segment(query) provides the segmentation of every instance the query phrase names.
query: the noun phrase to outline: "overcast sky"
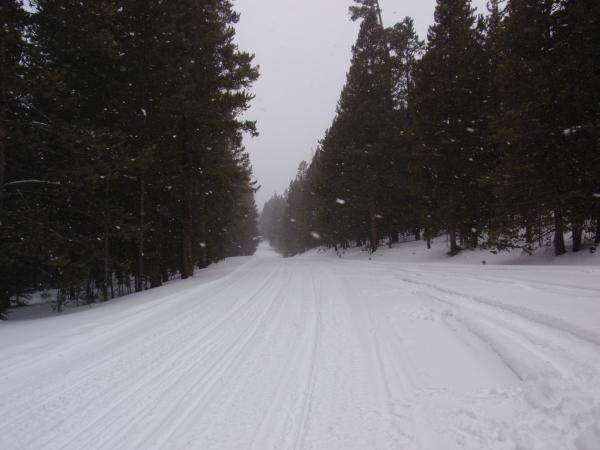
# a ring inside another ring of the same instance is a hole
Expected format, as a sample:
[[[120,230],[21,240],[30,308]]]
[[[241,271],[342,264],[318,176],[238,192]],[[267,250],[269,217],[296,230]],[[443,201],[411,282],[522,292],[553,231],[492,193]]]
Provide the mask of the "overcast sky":
[[[275,192],[281,193],[295,175],[299,162],[310,159],[313,151],[334,117],[337,101],[344,84],[351,57],[351,48],[356,38],[358,25],[349,20],[348,9],[352,0],[234,0],[236,10],[242,14],[237,29],[237,38],[240,49],[256,54],[256,61],[260,66],[261,77],[253,89],[256,96],[248,117],[258,121],[260,137],[246,140],[246,146],[251,156],[255,175],[262,187],[257,196],[258,208]],[[429,25],[433,22],[435,0],[380,0],[386,25],[391,25],[406,16],[413,17],[419,35],[424,39]],[[473,6],[485,13],[486,0],[473,0]]]

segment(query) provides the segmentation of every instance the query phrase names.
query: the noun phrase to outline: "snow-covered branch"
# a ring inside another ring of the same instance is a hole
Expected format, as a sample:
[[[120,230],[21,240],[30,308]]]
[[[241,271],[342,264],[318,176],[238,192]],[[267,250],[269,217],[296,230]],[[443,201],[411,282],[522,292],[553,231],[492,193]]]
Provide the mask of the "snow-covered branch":
[[[35,184],[52,185],[56,186],[60,186],[62,184],[59,182],[55,182],[51,181],[41,180],[29,179],[31,180],[22,180],[6,183],[4,186],[5,189],[9,187],[20,186],[18,185]]]

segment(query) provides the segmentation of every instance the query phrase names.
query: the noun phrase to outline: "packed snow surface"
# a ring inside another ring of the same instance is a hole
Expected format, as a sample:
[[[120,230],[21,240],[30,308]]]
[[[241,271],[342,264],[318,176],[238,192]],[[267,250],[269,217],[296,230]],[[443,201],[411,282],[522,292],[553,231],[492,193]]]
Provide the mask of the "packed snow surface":
[[[315,252],[299,258],[281,259],[263,247],[255,257],[228,260],[200,273],[198,277],[76,313],[33,320],[15,320],[0,324],[0,449],[342,449],[463,449],[596,450],[600,448],[600,268],[595,266],[506,266],[400,262],[390,259],[342,258]]]

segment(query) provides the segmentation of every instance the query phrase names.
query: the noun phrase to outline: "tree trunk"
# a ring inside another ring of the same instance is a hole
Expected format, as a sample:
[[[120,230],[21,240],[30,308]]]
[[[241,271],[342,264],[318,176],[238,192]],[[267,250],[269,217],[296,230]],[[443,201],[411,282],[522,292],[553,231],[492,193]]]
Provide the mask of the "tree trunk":
[[[7,96],[7,88],[6,73],[7,69],[6,52],[6,40],[1,38],[0,47],[0,222],[2,217],[3,210],[5,175],[5,170],[8,132],[6,125],[6,120],[8,115]]]
[[[182,263],[181,274],[182,280],[193,276],[194,269],[193,262],[193,225],[192,202],[192,196],[191,192],[187,191],[185,197],[184,212],[182,234]]]
[[[595,238],[595,242],[596,244],[600,244],[600,217],[596,219],[596,227]]]
[[[453,256],[459,253],[460,249],[460,248],[457,243],[457,235],[456,231],[453,226],[451,226],[448,231],[449,239],[450,250],[449,254]]]
[[[109,282],[111,275],[109,272],[109,208],[109,183],[107,178],[105,190],[105,202],[104,209],[105,207],[104,218],[104,272],[103,295],[103,299],[105,302],[108,301],[108,288]]]
[[[525,240],[528,245],[530,248],[532,243],[533,245],[533,227],[531,221],[532,220],[527,219],[526,221],[525,228]]]
[[[88,274],[88,278],[86,281],[86,296],[85,301],[86,299],[86,304],[90,304],[92,299],[92,290],[91,279],[90,281],[89,276]]]
[[[379,242],[378,226],[377,219],[375,211],[370,211],[370,248],[371,252],[375,252],[377,250]]]
[[[5,312],[10,306],[10,297],[7,289],[3,288],[0,288],[0,320],[6,318],[5,313]]]
[[[554,212],[555,225],[554,242],[555,255],[558,256],[565,254],[566,250],[564,241],[563,218],[561,209],[557,207]]]
[[[136,285],[136,291],[139,292],[144,290],[144,243],[145,235],[144,237],[145,227],[145,218],[146,214],[145,207],[145,182],[144,177],[140,177],[140,217],[139,240],[138,269],[138,275]]]
[[[416,241],[420,241],[421,239],[421,232],[420,228],[415,228],[414,233],[415,239]]]
[[[491,220],[488,224],[488,246],[492,246],[496,244],[498,236],[496,227],[495,223]]]
[[[150,288],[154,288],[162,286],[162,275],[159,262],[156,258],[153,258],[150,267],[150,272],[149,276],[150,282]]]
[[[5,173],[6,155],[6,141],[7,135],[6,128],[3,122],[3,116],[0,116],[0,220],[1,222],[3,212],[4,190]]]
[[[472,232],[471,237],[471,246],[473,250],[477,249],[477,248],[479,245],[479,233],[477,232]]]
[[[64,296],[63,289],[58,289],[57,294],[57,312],[60,313],[63,311],[64,300]]]
[[[582,248],[582,238],[583,230],[582,226],[576,224],[572,226],[572,229],[573,252],[577,252],[581,250]]]
[[[208,255],[206,243],[206,225],[204,221],[204,219],[201,224],[201,227],[202,237],[204,243],[201,247],[201,258],[202,268],[208,267]]]

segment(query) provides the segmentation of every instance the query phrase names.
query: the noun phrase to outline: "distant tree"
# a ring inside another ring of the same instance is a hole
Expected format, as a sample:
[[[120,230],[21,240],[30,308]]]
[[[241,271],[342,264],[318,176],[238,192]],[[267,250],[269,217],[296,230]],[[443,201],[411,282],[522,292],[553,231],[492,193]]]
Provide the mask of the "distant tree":
[[[286,200],[284,195],[274,194],[265,204],[260,217],[259,226],[260,233],[265,240],[269,241],[270,245],[275,248],[281,248],[282,242],[283,217],[285,212]]]

